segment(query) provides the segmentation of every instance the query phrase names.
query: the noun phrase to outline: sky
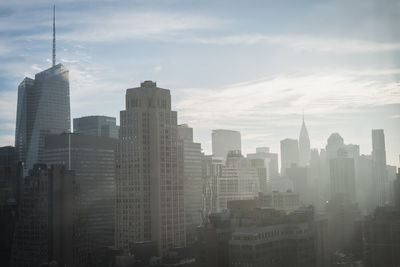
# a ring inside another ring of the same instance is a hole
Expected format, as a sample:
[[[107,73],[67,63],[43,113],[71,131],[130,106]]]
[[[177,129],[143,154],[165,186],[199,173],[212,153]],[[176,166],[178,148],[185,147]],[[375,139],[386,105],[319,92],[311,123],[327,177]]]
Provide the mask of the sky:
[[[362,155],[372,153],[371,129],[384,129],[388,164],[400,166],[400,1],[394,0],[271,1],[177,0],[136,0],[126,1],[72,0],[58,1],[0,0],[0,146],[14,144],[17,86],[26,77],[51,67],[52,5],[56,3],[57,61],[69,69],[70,80],[71,118],[89,115],[107,115],[119,118],[119,111],[124,109],[125,89],[139,86],[145,80],[157,81],[157,86],[171,90],[173,109],[178,112],[178,123],[185,123],[194,128],[195,141],[200,142],[205,153],[211,154],[211,129],[230,129],[241,131],[243,154],[254,152],[256,147],[265,146],[279,153],[279,141],[285,138],[299,138],[303,112],[313,148],[324,148],[330,133],[338,132],[347,144],[359,144]]]

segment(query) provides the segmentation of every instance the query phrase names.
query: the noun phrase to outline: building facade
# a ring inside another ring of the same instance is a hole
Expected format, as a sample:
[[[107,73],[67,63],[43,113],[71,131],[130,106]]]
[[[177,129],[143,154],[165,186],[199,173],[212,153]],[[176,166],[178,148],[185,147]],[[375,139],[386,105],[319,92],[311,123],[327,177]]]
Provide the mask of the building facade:
[[[188,124],[178,125],[178,141],[179,169],[184,181],[184,201],[185,205],[186,239],[187,243],[193,243],[196,238],[196,229],[203,221],[202,214],[203,216],[203,190],[202,167],[202,163],[201,144],[193,142],[193,128],[188,127]]]
[[[74,133],[78,133],[88,135],[95,136],[99,136],[111,138],[118,138],[118,134],[119,128],[116,124],[116,117],[98,116],[86,116],[79,118],[73,118],[73,129]]]
[[[183,177],[179,176],[178,165],[178,153],[177,112],[171,110],[171,96],[169,90],[160,88],[153,81],[144,81],[139,88],[126,89],[126,109],[120,112],[121,123],[116,158],[116,221],[115,244],[120,249],[127,250],[137,242],[152,241],[156,244],[158,256],[164,256],[173,248],[185,246],[185,223]]]

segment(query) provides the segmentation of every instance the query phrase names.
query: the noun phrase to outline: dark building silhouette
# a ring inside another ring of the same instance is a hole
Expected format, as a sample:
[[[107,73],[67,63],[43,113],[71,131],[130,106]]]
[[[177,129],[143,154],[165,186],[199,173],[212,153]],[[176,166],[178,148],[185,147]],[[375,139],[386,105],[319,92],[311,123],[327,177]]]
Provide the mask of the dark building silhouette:
[[[20,217],[16,226],[12,251],[11,266],[38,266],[55,261],[60,266],[80,266],[87,264],[87,255],[85,235],[85,227],[80,208],[80,197],[79,190],[74,181],[74,172],[66,170],[64,166],[53,166],[49,168],[45,165],[35,165],[28,176],[23,179],[22,192],[20,211]]]
[[[68,170],[73,170],[75,174],[75,181],[78,185],[80,189],[82,202],[82,209],[87,226],[87,233],[92,262],[97,262],[102,255],[102,249],[106,247],[114,245],[115,201],[115,152],[117,140],[112,138],[71,133],[57,135],[48,135],[45,139],[45,150],[44,161],[48,164],[60,164],[65,165]]]
[[[12,163],[14,158],[14,150],[10,147],[2,147],[0,150],[1,155],[0,170],[0,266],[9,266],[11,253],[12,244],[16,223],[19,217],[20,191],[20,186],[23,180],[23,167],[21,163]]]
[[[98,136],[113,138],[118,138],[119,126],[116,125],[116,117],[98,116],[86,116],[79,118],[73,118],[73,129],[74,133],[78,133],[87,135]]]
[[[15,164],[16,162],[17,164],[17,157],[15,149],[15,147],[11,146],[3,146],[5,147],[0,147],[0,166],[10,166]]]
[[[378,207],[373,214],[367,217],[364,223],[363,228],[364,250],[364,260],[367,267],[395,267],[400,265],[400,209],[391,207]]]

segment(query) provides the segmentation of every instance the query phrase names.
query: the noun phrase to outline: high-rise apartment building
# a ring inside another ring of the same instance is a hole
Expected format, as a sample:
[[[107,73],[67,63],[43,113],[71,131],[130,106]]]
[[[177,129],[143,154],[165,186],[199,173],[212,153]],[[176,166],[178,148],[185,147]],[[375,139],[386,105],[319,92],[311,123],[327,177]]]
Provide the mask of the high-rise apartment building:
[[[35,75],[35,79],[26,78],[19,84],[18,89],[17,116],[16,121],[15,144],[18,160],[25,162],[25,169],[31,169],[35,163],[41,163],[44,150],[44,139],[47,134],[59,134],[65,132],[70,132],[71,125],[70,116],[69,72],[62,64],[55,64],[55,22],[53,17],[53,66]]]
[[[384,131],[381,129],[372,129],[372,155],[373,173],[373,177],[375,185],[376,203],[377,206],[383,206],[387,202],[388,198],[388,179],[386,163],[386,157],[385,142]]]
[[[299,165],[299,154],[298,141],[295,139],[287,139],[289,138],[285,139],[280,142],[281,156],[281,174],[285,174],[287,168],[290,168],[292,164],[297,165]]]
[[[216,130],[212,130],[212,152],[214,157],[222,157],[225,164],[225,161],[227,157],[228,152],[231,151],[237,150],[241,151],[241,136],[240,132],[231,130],[218,129]]]
[[[158,255],[163,256],[171,249],[185,246],[185,223],[183,177],[179,176],[178,165],[178,153],[177,112],[171,110],[171,96],[169,90],[157,87],[155,82],[145,81],[137,88],[126,89],[126,109],[120,112],[121,122],[119,140],[116,157],[116,222],[115,243],[118,249],[127,250],[136,243],[146,241],[152,241],[156,245]]]
[[[73,170],[75,174],[75,180],[80,189],[82,204],[82,210],[86,219],[89,247],[93,262],[99,259],[101,255],[101,248],[114,245],[115,201],[115,151],[117,140],[112,138],[85,135],[81,134],[68,133],[59,135],[48,135],[45,139],[45,150],[44,161],[48,164],[60,164],[65,165],[68,170]]]
[[[186,238],[188,243],[195,242],[197,227],[202,223],[203,203],[203,190],[202,167],[202,163],[201,144],[193,142],[193,128],[189,128],[187,124],[178,125],[178,144],[179,166],[179,171],[180,171],[184,181],[184,202],[185,206]]]
[[[303,115],[303,119],[300,133],[299,138],[299,166],[303,167],[308,165],[310,162],[311,151],[310,148],[310,141],[308,132],[305,124],[304,117]]]
[[[74,133],[78,133],[88,135],[95,136],[99,136],[113,138],[118,138],[119,126],[116,125],[116,117],[98,116],[87,116],[79,118],[73,118],[73,129]]]

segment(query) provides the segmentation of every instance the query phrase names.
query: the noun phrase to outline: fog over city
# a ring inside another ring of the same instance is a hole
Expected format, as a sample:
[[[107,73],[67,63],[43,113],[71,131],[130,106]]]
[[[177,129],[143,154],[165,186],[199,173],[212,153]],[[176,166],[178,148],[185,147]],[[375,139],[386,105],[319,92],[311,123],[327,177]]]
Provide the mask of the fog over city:
[[[132,267],[161,266],[223,267],[300,266],[400,267],[400,59],[400,2],[395,0],[320,1],[133,0],[82,0],[37,0],[0,1],[0,266]]]

